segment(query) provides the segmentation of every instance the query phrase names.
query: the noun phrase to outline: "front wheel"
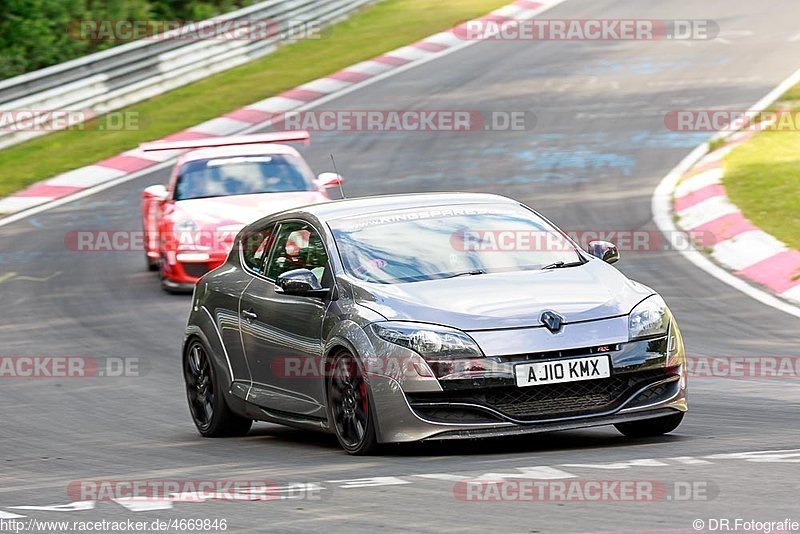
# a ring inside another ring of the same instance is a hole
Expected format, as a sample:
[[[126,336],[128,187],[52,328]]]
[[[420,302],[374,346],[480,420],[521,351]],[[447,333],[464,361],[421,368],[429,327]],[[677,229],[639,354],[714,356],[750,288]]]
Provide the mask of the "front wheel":
[[[248,432],[252,424],[252,420],[233,413],[228,406],[225,400],[210,357],[203,344],[198,340],[193,340],[184,357],[184,375],[190,412],[195,425],[202,436],[209,437],[242,436]]]
[[[663,435],[671,432],[677,428],[681,423],[684,417],[684,412],[680,412],[670,415],[656,418],[615,424],[615,428],[624,435],[628,437],[638,438],[653,437]]]
[[[352,355],[346,352],[337,354],[331,367],[332,372],[327,382],[327,394],[330,418],[339,442],[346,452],[353,455],[366,455],[375,451],[378,447],[376,436],[374,418],[367,384],[364,379],[364,375],[358,360]]]

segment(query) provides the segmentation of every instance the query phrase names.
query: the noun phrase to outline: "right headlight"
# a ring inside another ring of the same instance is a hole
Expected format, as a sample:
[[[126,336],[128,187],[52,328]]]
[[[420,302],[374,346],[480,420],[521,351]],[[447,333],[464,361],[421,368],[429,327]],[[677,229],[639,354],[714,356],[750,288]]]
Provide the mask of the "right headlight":
[[[663,299],[657,295],[653,295],[640,303],[632,310],[629,316],[629,341],[662,335],[666,335],[669,329],[670,317],[669,309]]]
[[[372,331],[381,338],[389,342],[411,349],[427,359],[480,358],[483,354],[473,339],[465,333],[455,329],[433,325],[406,322],[380,322],[371,324]]]

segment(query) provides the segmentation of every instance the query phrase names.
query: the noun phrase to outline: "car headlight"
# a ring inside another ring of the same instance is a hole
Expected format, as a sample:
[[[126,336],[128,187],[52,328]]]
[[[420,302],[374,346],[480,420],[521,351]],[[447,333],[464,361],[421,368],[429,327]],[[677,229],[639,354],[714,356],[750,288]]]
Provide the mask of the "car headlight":
[[[473,339],[465,333],[455,329],[433,325],[413,323],[391,322],[372,323],[371,328],[376,335],[389,342],[411,349],[427,359],[480,358],[484,355]]]
[[[654,295],[644,300],[633,309],[629,316],[629,340],[633,340],[653,337],[659,335],[666,335],[668,331],[670,319],[670,314],[667,306],[663,299],[658,295]]]

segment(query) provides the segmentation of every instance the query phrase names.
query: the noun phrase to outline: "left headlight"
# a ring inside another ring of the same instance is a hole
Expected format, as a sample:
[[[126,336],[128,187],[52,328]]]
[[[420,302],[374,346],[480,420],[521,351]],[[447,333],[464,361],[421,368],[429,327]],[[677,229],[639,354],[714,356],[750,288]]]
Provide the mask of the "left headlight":
[[[411,349],[427,359],[478,358],[483,356],[482,352],[473,339],[465,333],[455,329],[426,324],[393,322],[381,322],[371,324],[372,331],[381,338],[389,342]]]
[[[649,297],[636,306],[629,315],[629,340],[634,340],[652,337],[659,335],[666,335],[668,331],[670,319],[670,312],[664,300],[659,295],[654,295]]]

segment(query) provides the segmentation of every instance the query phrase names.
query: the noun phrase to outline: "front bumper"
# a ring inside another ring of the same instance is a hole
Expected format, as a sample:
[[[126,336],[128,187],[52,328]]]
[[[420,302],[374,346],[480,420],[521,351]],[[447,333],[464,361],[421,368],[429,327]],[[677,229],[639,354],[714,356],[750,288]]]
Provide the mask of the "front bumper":
[[[420,391],[406,380],[382,375],[370,375],[370,383],[377,420],[379,442],[404,442],[437,439],[449,439],[515,435],[604,425],[662,416],[687,410],[686,369],[682,343],[677,332],[678,347],[669,347],[669,337],[614,345],[609,353],[612,363],[612,377],[604,379],[519,388],[512,379],[515,364],[554,355],[526,355],[495,359],[508,369],[508,378],[494,378],[461,380],[440,380],[437,390]],[[579,350],[591,355],[594,348]]]
[[[189,255],[190,260],[182,259],[186,252],[168,252],[162,260],[164,262],[162,273],[163,277],[162,282],[165,286],[175,289],[184,289],[191,290],[199,279],[208,272],[220,266],[226,261],[228,253],[224,251],[205,253],[205,257],[197,256],[195,260]]]

